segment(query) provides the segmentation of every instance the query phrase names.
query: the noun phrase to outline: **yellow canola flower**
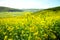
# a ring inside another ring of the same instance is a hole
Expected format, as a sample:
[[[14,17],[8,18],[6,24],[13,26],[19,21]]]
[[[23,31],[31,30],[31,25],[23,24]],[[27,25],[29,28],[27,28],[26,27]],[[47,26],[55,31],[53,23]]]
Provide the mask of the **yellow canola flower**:
[[[11,31],[15,28],[14,27],[10,27],[10,25],[7,29],[7,30]]]
[[[4,40],[7,40],[8,38],[8,36],[6,36],[5,35]]]
[[[16,29],[19,29],[18,25],[17,27],[16,25]]]
[[[24,30],[22,30],[22,34],[24,34]]]
[[[37,37],[37,40],[41,40],[41,38],[39,37]]]
[[[9,39],[7,40],[14,40],[11,38]]]
[[[56,36],[53,34],[51,37],[54,39],[56,39]]]
[[[45,26],[43,27],[48,29],[48,26]]]
[[[34,35],[38,35],[38,32],[35,32]]]
[[[3,32],[4,36],[6,33],[7,32]]]
[[[46,34],[42,35],[46,38],[49,36]]]
[[[35,28],[34,26],[32,27],[30,27],[30,32],[34,32]]]

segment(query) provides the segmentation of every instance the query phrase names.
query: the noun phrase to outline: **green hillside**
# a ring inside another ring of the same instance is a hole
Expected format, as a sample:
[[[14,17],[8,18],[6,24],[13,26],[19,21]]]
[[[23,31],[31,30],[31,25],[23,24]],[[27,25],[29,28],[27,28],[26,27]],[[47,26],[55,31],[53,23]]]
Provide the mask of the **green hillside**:
[[[58,11],[60,11],[60,6],[56,7],[55,7],[47,9],[46,10]]]
[[[23,10],[13,8],[5,7],[1,7],[0,5],[0,12],[22,12]]]
[[[19,9],[7,7],[0,6],[0,12],[20,12],[27,11],[34,12],[39,10],[41,9]]]
[[[55,7],[46,9],[41,10],[33,13],[33,15],[37,15],[42,14],[42,15],[46,14],[44,15],[49,14],[60,14],[60,5],[59,7]]]

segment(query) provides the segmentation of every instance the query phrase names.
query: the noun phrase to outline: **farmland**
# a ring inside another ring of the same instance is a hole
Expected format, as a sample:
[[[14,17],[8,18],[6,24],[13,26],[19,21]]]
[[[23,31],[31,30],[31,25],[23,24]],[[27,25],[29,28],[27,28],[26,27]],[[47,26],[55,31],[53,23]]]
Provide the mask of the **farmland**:
[[[50,11],[46,10],[48,11],[41,11],[43,12],[38,11],[33,13],[31,12],[0,12],[0,40],[58,40],[60,37],[60,11],[55,12],[57,11]],[[20,14],[22,13],[25,15]],[[35,14],[34,15],[34,13],[35,13]]]

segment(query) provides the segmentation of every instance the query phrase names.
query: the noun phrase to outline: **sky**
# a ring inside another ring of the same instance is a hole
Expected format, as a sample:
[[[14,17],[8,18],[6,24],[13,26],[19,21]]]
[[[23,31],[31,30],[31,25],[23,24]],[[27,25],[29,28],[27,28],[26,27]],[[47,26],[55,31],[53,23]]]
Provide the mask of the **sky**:
[[[10,7],[12,8],[25,9],[44,9],[53,7],[60,6],[60,0],[0,0],[0,6]]]

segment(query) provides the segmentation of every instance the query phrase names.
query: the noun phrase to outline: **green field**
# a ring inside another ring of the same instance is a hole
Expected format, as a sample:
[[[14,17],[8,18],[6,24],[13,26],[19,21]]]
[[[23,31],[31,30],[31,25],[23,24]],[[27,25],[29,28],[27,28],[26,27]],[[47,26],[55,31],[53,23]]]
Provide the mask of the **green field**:
[[[0,12],[0,40],[56,40],[60,39],[60,10],[58,11],[46,10],[42,10],[44,11],[30,12]]]

